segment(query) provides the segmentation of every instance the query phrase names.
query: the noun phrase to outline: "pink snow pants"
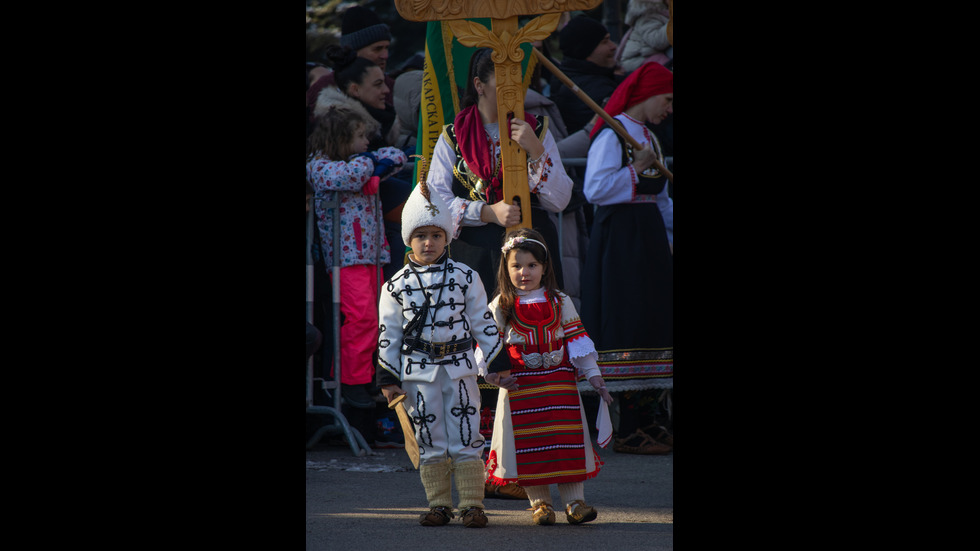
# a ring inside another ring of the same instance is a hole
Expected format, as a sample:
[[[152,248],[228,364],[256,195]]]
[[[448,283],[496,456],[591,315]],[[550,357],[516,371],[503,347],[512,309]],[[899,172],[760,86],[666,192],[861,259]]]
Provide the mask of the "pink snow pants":
[[[340,331],[341,383],[351,385],[370,383],[375,373],[373,354],[378,345],[378,303],[377,299],[379,266],[374,265],[355,265],[340,268],[340,309],[344,319]]]

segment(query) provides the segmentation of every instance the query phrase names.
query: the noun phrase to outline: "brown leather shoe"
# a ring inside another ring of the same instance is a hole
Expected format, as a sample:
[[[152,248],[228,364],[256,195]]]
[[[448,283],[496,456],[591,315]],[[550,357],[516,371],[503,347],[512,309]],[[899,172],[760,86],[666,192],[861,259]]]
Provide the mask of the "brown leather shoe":
[[[525,489],[516,483],[509,483],[501,486],[487,483],[485,485],[485,497],[488,498],[513,499],[528,499]]]
[[[420,524],[423,526],[442,526],[448,524],[451,519],[455,518],[451,510],[452,508],[439,506],[440,507],[432,507],[429,512],[423,513],[420,517]]]
[[[462,524],[466,527],[484,528],[488,523],[488,519],[482,509],[478,507],[470,507],[461,511]]]
[[[588,522],[597,518],[597,512],[593,507],[586,505],[584,501],[580,500],[573,500],[566,508],[566,518],[569,524],[578,524]]]
[[[532,515],[532,522],[537,525],[553,525],[556,521],[556,515],[550,503],[544,502],[540,502],[534,509]]]
[[[656,441],[671,447],[673,446],[673,441],[672,434],[663,426],[655,424],[640,429]]]
[[[638,428],[633,434],[625,438],[617,438],[614,443],[613,448],[615,452],[622,453],[654,455],[659,454],[666,454],[672,451],[672,447],[662,443],[658,442]]]

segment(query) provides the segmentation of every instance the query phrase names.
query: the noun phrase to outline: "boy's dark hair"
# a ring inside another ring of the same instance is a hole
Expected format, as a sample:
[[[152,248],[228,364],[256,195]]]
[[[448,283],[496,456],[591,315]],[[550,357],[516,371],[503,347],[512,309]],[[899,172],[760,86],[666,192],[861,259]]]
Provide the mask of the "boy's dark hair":
[[[553,254],[543,246],[528,240],[515,245],[506,252],[502,253],[496,277],[497,283],[496,295],[499,295],[498,306],[505,314],[507,321],[514,318],[514,308],[516,289],[511,281],[508,266],[511,253],[516,250],[521,250],[531,253],[544,267],[541,280],[541,286],[545,289],[547,298],[552,301],[559,301],[558,294],[561,290],[559,289],[552,260]],[[504,236],[503,244],[516,237],[523,237],[545,243],[545,238],[535,230],[527,228],[521,228],[509,232]]]

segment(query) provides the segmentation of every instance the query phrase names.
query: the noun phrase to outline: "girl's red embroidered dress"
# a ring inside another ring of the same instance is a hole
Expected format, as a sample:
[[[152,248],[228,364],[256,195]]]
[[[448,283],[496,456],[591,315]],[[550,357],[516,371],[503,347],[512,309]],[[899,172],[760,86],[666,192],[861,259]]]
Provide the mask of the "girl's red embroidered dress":
[[[577,385],[579,375],[586,377],[598,374],[595,347],[585,330],[570,299],[564,294],[549,298],[543,288],[515,298],[516,319],[511,319],[504,330],[506,346],[511,365],[511,375],[518,379],[519,390],[511,392],[501,389],[498,398],[494,428],[487,464],[488,482],[499,485],[514,482],[527,486],[583,481],[596,475],[602,463],[592,444]],[[504,317],[495,300],[489,305],[499,326]]]

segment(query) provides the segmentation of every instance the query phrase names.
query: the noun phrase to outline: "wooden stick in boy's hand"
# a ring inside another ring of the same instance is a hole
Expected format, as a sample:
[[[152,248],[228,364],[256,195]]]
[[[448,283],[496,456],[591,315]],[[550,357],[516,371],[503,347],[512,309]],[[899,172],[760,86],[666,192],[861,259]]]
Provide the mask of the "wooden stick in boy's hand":
[[[419,448],[415,437],[413,424],[408,415],[406,408],[402,403],[405,400],[406,394],[399,394],[392,399],[388,405],[389,409],[394,409],[397,413],[404,437],[405,445],[405,450],[412,462],[415,468],[419,469]]]

